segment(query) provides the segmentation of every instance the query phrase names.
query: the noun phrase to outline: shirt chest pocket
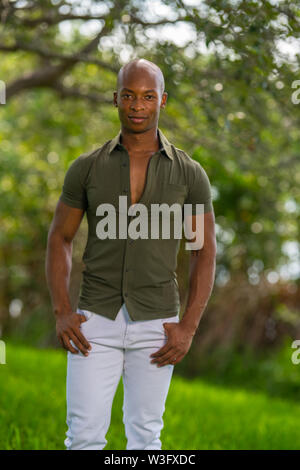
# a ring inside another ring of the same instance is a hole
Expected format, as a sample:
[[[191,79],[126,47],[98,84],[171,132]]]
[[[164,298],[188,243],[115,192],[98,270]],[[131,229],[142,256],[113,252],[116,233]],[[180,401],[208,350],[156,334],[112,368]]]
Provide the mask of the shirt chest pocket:
[[[160,190],[157,193],[154,198],[156,203],[160,204],[165,203],[169,205],[176,203],[182,206],[187,195],[188,190],[187,185],[175,184],[166,184],[161,186]]]

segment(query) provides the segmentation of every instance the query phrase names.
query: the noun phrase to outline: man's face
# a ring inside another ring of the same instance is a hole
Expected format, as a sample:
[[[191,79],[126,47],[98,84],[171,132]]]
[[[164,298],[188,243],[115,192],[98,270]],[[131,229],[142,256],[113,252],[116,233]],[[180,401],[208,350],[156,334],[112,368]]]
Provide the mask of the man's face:
[[[135,133],[142,133],[158,125],[160,109],[165,107],[167,97],[167,93],[162,93],[159,78],[155,73],[144,68],[132,68],[123,73],[118,91],[114,93],[114,104],[118,106],[119,117],[123,128]]]

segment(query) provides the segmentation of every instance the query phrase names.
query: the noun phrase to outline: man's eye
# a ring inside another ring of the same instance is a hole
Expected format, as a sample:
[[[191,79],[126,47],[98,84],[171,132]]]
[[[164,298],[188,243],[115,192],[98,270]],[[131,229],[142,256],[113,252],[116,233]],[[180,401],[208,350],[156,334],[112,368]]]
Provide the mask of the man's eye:
[[[122,97],[129,97],[131,95],[127,94],[123,94],[125,95],[122,95]]]
[[[150,98],[151,99],[155,97],[152,95],[147,95],[146,98]]]

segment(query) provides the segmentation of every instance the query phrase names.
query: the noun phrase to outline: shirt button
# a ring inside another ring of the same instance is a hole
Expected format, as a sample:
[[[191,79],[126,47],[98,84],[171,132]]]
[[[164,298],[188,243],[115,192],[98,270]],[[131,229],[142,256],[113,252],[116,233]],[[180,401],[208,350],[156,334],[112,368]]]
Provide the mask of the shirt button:
[[[127,163],[122,163],[122,166],[125,167],[127,166]]]
[[[123,193],[126,193],[127,195],[128,191],[127,189],[123,189]]]
[[[124,297],[128,297],[128,293],[123,294],[126,296]]]

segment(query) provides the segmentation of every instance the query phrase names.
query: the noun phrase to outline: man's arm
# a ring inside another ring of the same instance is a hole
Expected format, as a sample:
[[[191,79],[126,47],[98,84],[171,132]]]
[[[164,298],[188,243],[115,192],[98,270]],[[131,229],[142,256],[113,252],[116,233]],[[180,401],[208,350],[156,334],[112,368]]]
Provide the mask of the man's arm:
[[[151,354],[151,363],[157,363],[158,368],[170,363],[174,365],[181,361],[187,353],[190,347],[201,317],[207,304],[213,287],[215,272],[216,244],[213,211],[199,215],[187,217],[188,232],[192,232],[196,233],[195,238],[198,246],[203,248],[191,251],[190,267],[189,290],[187,305],[183,316],[180,322],[176,323],[167,322],[163,324],[168,340],[166,344],[156,352]],[[202,239],[201,234],[204,233],[204,241],[203,245],[197,242]],[[202,228],[199,223],[202,219]],[[190,239],[191,235],[186,238]]]
[[[72,251],[73,239],[79,227],[84,214],[84,210],[71,207],[60,201],[57,205],[54,217],[49,230],[47,243],[46,258],[46,278],[51,297],[52,305],[56,320],[56,328],[58,338],[64,348],[74,353],[79,352],[71,346],[70,339],[72,339],[74,343],[85,354],[87,353],[86,349],[90,346],[80,331],[79,326],[82,321],[86,321],[85,316],[72,312],[68,291],[72,264]]]
[[[191,251],[189,277],[189,290],[187,304],[182,318],[180,322],[183,325],[194,335],[196,331],[209,299],[213,288],[215,273],[216,249],[215,226],[214,211],[202,214],[204,223],[204,227],[197,227],[196,218],[202,216],[192,216],[192,230],[200,237],[200,231],[203,230],[204,236],[203,248]]]

